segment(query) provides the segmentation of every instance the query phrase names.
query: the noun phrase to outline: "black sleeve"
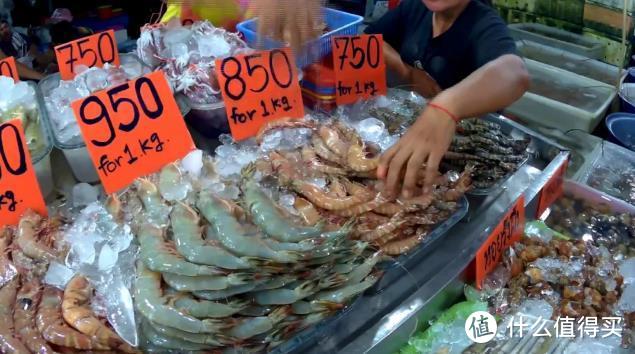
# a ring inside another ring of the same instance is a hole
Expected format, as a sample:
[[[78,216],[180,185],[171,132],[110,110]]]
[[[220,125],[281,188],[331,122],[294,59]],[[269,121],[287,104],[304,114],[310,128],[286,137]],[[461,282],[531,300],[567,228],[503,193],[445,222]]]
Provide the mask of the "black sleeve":
[[[407,12],[406,8],[412,0],[400,1],[400,4],[394,9],[388,12],[378,20],[368,26],[364,31],[367,34],[382,34],[384,41],[392,46],[395,50],[399,52],[402,45]],[[421,0],[413,0],[417,2]]]
[[[492,11],[485,16],[477,25],[472,32],[471,37],[474,69],[478,69],[489,62],[507,54],[517,54],[515,42],[511,36],[504,21],[498,15]]]

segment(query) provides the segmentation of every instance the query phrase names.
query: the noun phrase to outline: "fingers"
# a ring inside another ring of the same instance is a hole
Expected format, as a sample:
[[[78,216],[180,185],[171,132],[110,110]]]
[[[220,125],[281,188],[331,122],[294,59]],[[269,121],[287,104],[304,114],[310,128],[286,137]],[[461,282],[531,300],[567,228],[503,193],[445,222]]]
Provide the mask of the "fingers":
[[[387,178],[388,168],[392,159],[396,154],[399,150],[399,142],[387,150],[380,158],[380,163],[377,169],[377,175],[378,179],[382,179],[382,180]]]
[[[402,196],[406,198],[414,197],[416,192],[419,173],[422,167],[422,165],[428,155],[426,151],[417,151],[412,155],[408,161],[406,170],[402,192]]]
[[[437,151],[433,151],[429,156],[427,161],[425,177],[423,192],[425,194],[429,193],[431,189],[434,182],[435,178],[438,174],[439,168],[440,163],[444,153]]]
[[[388,176],[386,180],[386,184],[385,188],[386,192],[389,197],[393,197],[397,195],[398,190],[401,185],[402,171],[406,165],[407,161],[410,159],[412,152],[410,149],[401,149],[393,159],[392,159],[388,169]]]

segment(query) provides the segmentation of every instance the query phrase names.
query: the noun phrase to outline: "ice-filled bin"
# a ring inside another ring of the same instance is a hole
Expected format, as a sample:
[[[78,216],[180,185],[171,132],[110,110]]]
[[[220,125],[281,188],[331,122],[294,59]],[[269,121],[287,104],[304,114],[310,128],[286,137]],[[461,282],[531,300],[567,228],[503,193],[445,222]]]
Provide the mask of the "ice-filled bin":
[[[604,116],[610,104],[617,94],[614,87],[604,83],[578,75],[574,73],[528,59],[525,61],[531,77],[530,89],[517,101],[506,109],[506,113],[527,122],[549,127],[553,127],[565,131],[573,129],[578,129],[588,132],[592,132]]]
[[[6,77],[0,77],[0,91],[3,91],[0,95],[0,124],[17,118],[21,120],[27,145],[31,156],[31,160],[35,170],[41,191],[44,197],[48,196],[53,190],[53,181],[49,156],[52,149],[52,143],[45,122],[44,108],[39,103],[37,99],[37,87],[33,82],[29,81],[14,83],[13,79]]]
[[[631,204],[635,206],[635,152],[629,150],[618,145],[608,142],[604,142],[601,147],[601,150],[596,159],[588,170],[583,172],[580,178],[580,181],[592,187]]]
[[[89,96],[92,92],[107,88],[109,82],[104,74],[103,80],[99,81],[100,77],[94,77],[88,78],[88,75],[82,76],[86,86],[79,84],[64,89],[69,92],[67,97],[65,92],[56,93],[64,97],[69,101],[63,112],[54,107],[49,98],[61,83],[59,72],[48,76],[39,82],[38,86],[40,105],[44,107],[46,112],[45,120],[51,133],[54,146],[62,151],[70,166],[76,179],[81,182],[92,183],[99,181],[99,177],[95,169],[70,106],[71,102],[81,98]],[[120,54],[121,67],[125,75],[116,79],[122,82],[135,78],[150,72],[150,68],[139,60],[134,54]],[[63,81],[67,83],[78,83],[74,81]]]
[[[560,29],[536,23],[520,23],[509,25],[509,29],[512,36],[517,40],[529,40],[549,46],[562,49],[580,55],[595,59],[601,59],[604,55],[605,49],[605,45],[594,39]]]
[[[618,80],[621,74],[621,69],[615,66],[568,51],[564,48],[558,48],[545,45],[529,40],[521,40],[516,42],[517,47],[521,55],[526,58],[542,63],[563,69],[613,86]]]

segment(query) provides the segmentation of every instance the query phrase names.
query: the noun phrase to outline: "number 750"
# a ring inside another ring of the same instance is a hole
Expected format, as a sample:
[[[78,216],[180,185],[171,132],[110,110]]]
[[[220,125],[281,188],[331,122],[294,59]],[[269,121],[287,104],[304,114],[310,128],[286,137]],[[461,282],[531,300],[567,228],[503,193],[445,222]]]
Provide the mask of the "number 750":
[[[347,61],[352,68],[357,70],[362,68],[366,62],[373,70],[379,66],[380,56],[382,55],[380,43],[376,36],[370,35],[366,36],[367,40],[365,48],[358,42],[363,41],[364,37],[357,36],[339,37],[335,38],[335,45],[338,50],[343,47],[342,54],[338,57],[340,60],[338,69],[343,70],[344,66]],[[349,61],[349,51],[352,52],[350,60]]]

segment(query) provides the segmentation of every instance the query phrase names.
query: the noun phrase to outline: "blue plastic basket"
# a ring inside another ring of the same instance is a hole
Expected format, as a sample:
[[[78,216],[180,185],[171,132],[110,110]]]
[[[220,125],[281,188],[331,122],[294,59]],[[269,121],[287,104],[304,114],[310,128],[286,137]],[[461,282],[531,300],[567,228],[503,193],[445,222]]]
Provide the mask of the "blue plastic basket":
[[[348,35],[357,35],[363,18],[360,16],[328,8],[323,8],[324,17],[327,27],[332,30],[319,38],[306,44],[302,52],[296,55],[296,63],[298,67],[303,68],[308,65],[321,59],[331,53],[331,39],[333,36]],[[270,38],[258,38],[257,31],[257,18],[241,22],[237,25],[237,29],[242,33],[248,45],[253,48],[272,49],[283,48],[285,44],[274,40]]]
[[[635,152],[635,115],[620,112],[611,114],[606,118],[605,122],[606,126],[610,133],[610,140]]]

